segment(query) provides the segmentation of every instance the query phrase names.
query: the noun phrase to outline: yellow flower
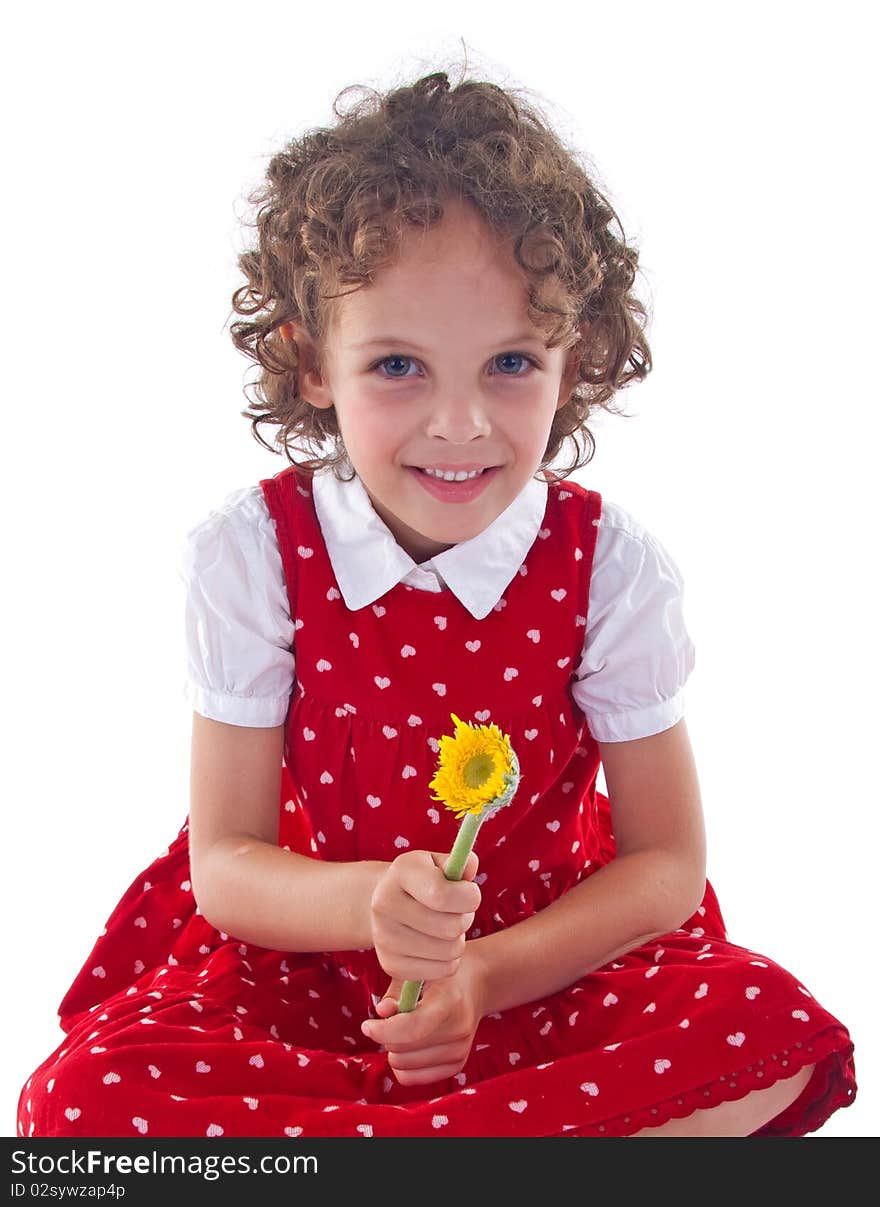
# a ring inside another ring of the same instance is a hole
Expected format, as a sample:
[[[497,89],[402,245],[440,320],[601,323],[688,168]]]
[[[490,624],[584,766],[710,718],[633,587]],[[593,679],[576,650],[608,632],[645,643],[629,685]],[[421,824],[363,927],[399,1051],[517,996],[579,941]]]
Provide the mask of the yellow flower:
[[[455,737],[445,735],[440,738],[439,768],[429,786],[438,793],[433,799],[444,803],[462,823],[443,873],[451,882],[460,880],[479,830],[485,819],[510,803],[518,789],[521,776],[519,760],[510,743],[510,735],[504,735],[495,724],[477,726],[463,722],[454,714],[450,714],[456,726]],[[398,1010],[402,1013],[415,1010],[423,981],[408,980],[403,983],[398,1000]]]
[[[438,793],[432,799],[443,802],[460,819],[467,813],[480,815],[486,805],[506,803],[502,798],[509,797],[513,779],[518,779],[518,765],[510,743],[509,735],[504,735],[495,724],[477,726],[462,721],[454,714],[450,714],[456,726],[455,736],[443,735],[440,739],[439,767],[429,786]]]

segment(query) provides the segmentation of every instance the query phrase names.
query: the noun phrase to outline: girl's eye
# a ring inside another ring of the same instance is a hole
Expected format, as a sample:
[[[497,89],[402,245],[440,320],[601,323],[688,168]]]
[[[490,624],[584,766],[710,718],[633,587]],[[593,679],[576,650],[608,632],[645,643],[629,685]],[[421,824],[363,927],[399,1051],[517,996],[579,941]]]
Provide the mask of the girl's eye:
[[[382,375],[392,379],[403,379],[412,375],[406,372],[407,367],[415,364],[412,358],[404,355],[396,354],[384,358],[371,367],[375,369],[383,368]],[[536,363],[533,358],[525,354],[508,352],[494,357],[494,363],[501,365],[506,361],[508,368],[500,368],[501,375],[513,377],[524,376],[524,372],[517,372],[523,365],[535,367]],[[513,371],[508,371],[511,361],[521,363],[513,365]]]
[[[409,375],[405,372],[400,372],[396,371],[396,367],[401,365],[414,364],[413,359],[403,355],[396,354],[384,358],[372,367],[375,368],[391,366],[392,368],[388,375],[393,378],[403,378]]]
[[[513,361],[524,362],[529,365],[534,367],[536,363],[533,358],[521,353],[512,353],[508,352],[500,355],[494,358],[496,363]],[[524,375],[515,372],[509,373],[503,370],[501,375],[514,376],[519,376]]]

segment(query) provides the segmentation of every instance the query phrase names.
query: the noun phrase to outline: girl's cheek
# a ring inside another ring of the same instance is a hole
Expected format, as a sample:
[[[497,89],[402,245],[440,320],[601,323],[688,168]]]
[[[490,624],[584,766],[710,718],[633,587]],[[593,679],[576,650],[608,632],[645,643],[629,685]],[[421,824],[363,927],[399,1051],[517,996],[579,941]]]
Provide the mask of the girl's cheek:
[[[414,425],[418,425],[421,412],[412,400],[402,399],[365,398],[353,418],[359,434],[364,441],[372,445],[391,445],[408,436]]]
[[[401,388],[392,391],[376,388],[375,383],[366,383],[357,394],[354,401],[348,408],[350,413],[367,426],[371,420],[375,422],[386,421],[389,415],[396,415],[412,409],[416,402],[413,391]]]

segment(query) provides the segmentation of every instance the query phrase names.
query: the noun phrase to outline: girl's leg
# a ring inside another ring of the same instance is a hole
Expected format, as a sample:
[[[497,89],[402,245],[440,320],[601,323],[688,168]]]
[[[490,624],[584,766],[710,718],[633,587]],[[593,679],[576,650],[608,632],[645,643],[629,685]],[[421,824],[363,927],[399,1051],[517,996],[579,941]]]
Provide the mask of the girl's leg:
[[[685,1118],[671,1120],[660,1126],[646,1128],[633,1134],[638,1137],[743,1137],[751,1135],[789,1106],[804,1090],[816,1066],[810,1064],[791,1077],[779,1080],[769,1088],[753,1091],[736,1101],[725,1102],[713,1108],[697,1110]]]

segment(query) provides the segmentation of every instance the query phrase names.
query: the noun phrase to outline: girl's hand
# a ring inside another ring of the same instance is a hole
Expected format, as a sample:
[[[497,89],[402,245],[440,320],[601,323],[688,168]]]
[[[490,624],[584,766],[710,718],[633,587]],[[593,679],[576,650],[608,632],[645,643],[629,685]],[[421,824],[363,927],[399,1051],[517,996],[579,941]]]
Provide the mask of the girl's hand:
[[[380,965],[389,976],[401,980],[436,981],[453,976],[459,968],[465,948],[465,934],[472,924],[481,899],[480,889],[473,881],[478,865],[478,855],[471,851],[461,881],[448,881],[443,874],[448,854],[413,849],[398,856],[381,876],[371,896],[370,915],[372,941]]]
[[[477,1027],[485,1011],[485,972],[480,957],[474,954],[474,944],[468,943],[456,975],[425,985],[419,1005],[412,1012],[397,1013],[397,1002],[404,981],[395,977],[376,1009],[381,1018],[365,1020],[360,1028],[367,1037],[385,1046],[389,1063],[399,1084],[407,1086],[428,1083],[451,1077],[461,1071],[468,1059]]]

